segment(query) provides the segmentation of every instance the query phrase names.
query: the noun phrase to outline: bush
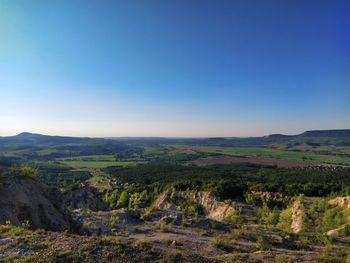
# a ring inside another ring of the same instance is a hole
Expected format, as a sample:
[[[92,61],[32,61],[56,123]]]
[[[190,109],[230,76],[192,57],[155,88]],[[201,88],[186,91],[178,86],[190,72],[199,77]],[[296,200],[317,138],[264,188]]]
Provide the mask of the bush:
[[[250,233],[246,228],[240,227],[242,228],[232,229],[230,236],[231,238],[236,239],[248,237]]]
[[[279,216],[279,220],[277,226],[280,230],[287,232],[291,232],[292,214],[292,210],[291,208],[287,208],[281,212]]]
[[[244,222],[244,218],[242,214],[243,209],[242,208],[241,206],[234,202],[231,204],[234,208],[234,212],[226,217],[225,220],[225,222],[233,224],[240,224]]]
[[[232,247],[225,242],[223,238],[219,236],[215,236],[212,240],[213,244],[215,247],[227,252],[231,252],[229,251],[232,250]]]
[[[270,250],[272,249],[272,245],[270,240],[267,237],[263,236],[259,236],[257,239],[256,249],[257,248],[259,250],[263,251]]]
[[[152,248],[152,247],[149,242],[142,240],[138,240],[135,242],[135,246],[140,249],[145,250],[151,250]]]
[[[26,164],[19,165],[13,165],[11,168],[11,172],[14,176],[23,177],[30,177],[28,178],[36,177],[38,173],[38,170],[35,168],[34,168],[27,164]]]
[[[277,206],[273,209],[271,210],[268,206],[266,202],[263,202],[263,204],[261,208],[258,208],[258,213],[259,219],[262,224],[271,225],[276,225],[279,221],[280,211],[277,207]]]
[[[148,209],[146,210],[141,214],[140,219],[146,221],[150,219],[151,219],[151,210]]]
[[[325,229],[332,229],[337,227],[341,225],[346,223],[346,219],[344,215],[343,211],[341,207],[334,207],[336,208],[332,208],[325,211],[322,221],[322,224]]]
[[[341,235],[346,236],[350,235],[350,224],[347,224],[340,232]]]
[[[223,228],[223,226],[220,222],[212,220],[210,220],[208,224],[208,228],[210,229],[214,229],[219,230]]]
[[[121,208],[128,207],[129,203],[129,193],[127,191],[123,191],[120,196],[117,202],[117,208]]]
[[[308,249],[310,248],[310,244],[312,240],[310,240],[305,236],[300,237],[298,240],[297,239],[294,243],[295,247],[299,250],[303,250]]]
[[[117,225],[119,221],[119,216],[117,215],[112,215],[110,218],[110,224],[112,228],[115,228]]]
[[[293,262],[291,258],[285,255],[276,255],[274,262],[277,263],[291,263]]]
[[[162,232],[171,232],[172,223],[168,223],[164,220],[161,219],[157,224],[157,225]]]

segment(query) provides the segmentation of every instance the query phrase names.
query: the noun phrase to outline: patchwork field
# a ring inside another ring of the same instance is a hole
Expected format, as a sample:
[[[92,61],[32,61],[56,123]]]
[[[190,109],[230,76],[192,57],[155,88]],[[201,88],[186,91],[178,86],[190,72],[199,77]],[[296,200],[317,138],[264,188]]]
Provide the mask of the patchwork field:
[[[118,161],[114,155],[91,155],[87,156],[81,156],[65,158],[57,158],[58,161],[68,166],[76,169],[89,168],[103,168],[111,166],[131,166],[136,164],[136,162],[128,161]]]
[[[223,156],[207,160],[201,163],[212,162],[220,162],[224,163],[231,162],[252,162],[254,163],[283,165],[289,167],[326,164],[324,165],[350,165],[350,157],[344,156],[319,154],[308,152],[281,150],[268,148],[246,147],[227,147],[205,146],[172,145],[168,147],[168,153],[173,155],[177,153],[182,154],[198,154],[219,155]],[[225,156],[233,156],[238,158],[233,159],[223,158]],[[282,160],[286,160],[290,161],[283,164]],[[248,158],[241,159],[243,157],[250,157]]]
[[[305,161],[297,161],[291,160],[281,159],[270,157],[243,157],[223,156],[217,156],[213,157],[201,158],[192,162],[197,165],[225,164],[240,163],[250,163],[260,165],[277,165],[278,167],[293,168],[302,167],[306,167],[310,165],[312,165],[312,163]]]

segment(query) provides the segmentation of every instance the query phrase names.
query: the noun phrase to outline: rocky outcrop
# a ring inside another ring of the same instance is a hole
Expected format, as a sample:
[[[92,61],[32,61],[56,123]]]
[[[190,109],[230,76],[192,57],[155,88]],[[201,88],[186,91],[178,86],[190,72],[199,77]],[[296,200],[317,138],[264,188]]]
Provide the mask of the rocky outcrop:
[[[102,201],[100,194],[96,188],[87,185],[80,188],[66,192],[64,194],[64,198],[63,202],[64,202],[66,206],[72,209],[89,209],[93,211],[106,211],[109,209],[108,204]]]
[[[342,231],[348,226],[345,224],[341,226],[340,226],[337,228],[330,230],[326,232],[326,235],[332,237],[336,237],[340,236],[341,232]]]
[[[176,205],[171,201],[170,194],[169,192],[164,192],[166,193],[161,194],[157,200],[156,201],[154,207],[161,210],[167,210],[176,211],[176,210],[180,211],[181,209],[180,207]]]
[[[202,206],[204,210],[204,212],[208,217],[210,219],[218,221],[222,221],[226,218],[233,214],[235,211],[233,207],[223,202],[217,201],[216,197],[215,196],[212,192],[189,192],[183,191],[185,192],[178,192],[177,194],[181,197],[187,199],[193,200]]]
[[[296,234],[301,232],[303,225],[303,206],[301,201],[299,197],[294,203],[291,210],[292,214],[292,219],[291,226],[292,232]]]
[[[26,222],[29,222],[31,228],[42,228],[50,230],[60,231],[68,229],[70,225],[68,212],[62,203],[62,196],[60,192],[43,184],[32,178],[6,177],[0,181],[0,224],[4,224],[6,221],[10,221],[14,225],[20,225]]]
[[[195,202],[200,205],[203,209],[204,214],[210,219],[218,221],[223,221],[234,213],[235,209],[230,205],[223,202],[217,200],[214,194],[211,192],[197,191],[199,192],[191,191],[178,191],[173,194],[173,198],[182,198],[187,200],[191,200]],[[163,210],[170,210],[174,211],[175,210],[179,211],[182,209],[172,202],[170,197],[170,193],[166,192],[156,201],[155,208]]]
[[[339,197],[329,200],[328,204],[329,203],[331,205],[338,206],[348,209],[350,209],[350,196],[346,196],[348,197]]]
[[[346,196],[348,197],[337,197],[328,201],[328,204],[335,206],[338,206],[344,209],[344,211],[348,211],[350,208],[350,196]],[[348,216],[347,219],[347,224],[342,225],[334,229],[330,230],[326,233],[327,236],[331,236],[334,237],[339,236],[342,231],[347,227],[350,222],[350,216]]]

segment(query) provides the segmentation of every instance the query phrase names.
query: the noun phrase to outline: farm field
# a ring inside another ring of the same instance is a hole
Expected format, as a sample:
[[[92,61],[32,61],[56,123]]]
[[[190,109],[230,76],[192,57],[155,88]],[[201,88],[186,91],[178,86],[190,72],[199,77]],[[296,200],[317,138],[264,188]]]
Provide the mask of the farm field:
[[[312,162],[305,161],[301,161],[282,159],[270,157],[245,157],[223,156],[212,156],[214,157],[201,158],[194,161],[191,163],[198,165],[224,164],[241,163],[248,163],[260,165],[266,165],[268,166],[275,165],[279,167],[289,168],[306,167],[312,165]]]
[[[65,158],[57,158],[57,162],[58,161],[63,164],[73,168],[75,169],[90,168],[94,168],[98,169],[105,168],[111,166],[132,166],[136,164],[136,162],[128,161],[118,161],[114,155],[91,155],[87,156],[80,156]]]
[[[327,145],[313,146],[305,144],[292,145],[284,143],[274,143],[269,145],[270,148],[279,150],[298,151],[303,152],[307,152],[319,154],[331,153],[332,154],[345,155],[350,154],[350,147],[348,146],[341,146]]]
[[[276,160],[280,159],[298,162],[300,166],[304,161],[306,165],[310,164],[316,165],[321,164],[348,165],[350,165],[350,157],[342,156],[319,154],[307,152],[280,150],[268,148],[246,147],[227,147],[205,146],[172,145],[167,147],[169,151],[168,154],[184,153],[193,154],[211,154],[227,156],[242,157],[262,157],[275,158]],[[235,162],[239,161],[238,158]],[[241,161],[247,161],[245,159]],[[272,161],[273,159],[268,160]]]

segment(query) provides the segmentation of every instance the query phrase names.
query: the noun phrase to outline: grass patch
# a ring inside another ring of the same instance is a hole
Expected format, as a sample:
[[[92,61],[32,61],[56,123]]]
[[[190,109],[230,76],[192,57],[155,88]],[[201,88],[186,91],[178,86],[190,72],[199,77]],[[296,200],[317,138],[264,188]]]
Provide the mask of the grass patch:
[[[118,161],[114,155],[92,155],[88,156],[80,156],[72,157],[58,158],[57,160],[65,165],[66,165],[75,169],[90,168],[100,169],[112,166],[121,166],[123,167],[136,165],[136,162],[130,161]]]

